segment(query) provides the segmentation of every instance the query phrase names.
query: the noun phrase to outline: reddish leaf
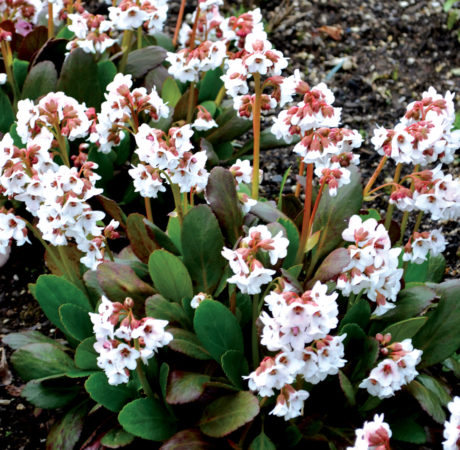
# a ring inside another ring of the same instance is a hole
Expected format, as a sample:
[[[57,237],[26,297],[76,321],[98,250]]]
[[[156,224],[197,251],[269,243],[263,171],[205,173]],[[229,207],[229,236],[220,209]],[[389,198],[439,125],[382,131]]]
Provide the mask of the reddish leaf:
[[[47,28],[44,26],[40,26],[35,28],[32,32],[28,33],[24,39],[19,49],[18,54],[18,58],[25,61],[30,61],[33,57],[46,42],[48,39],[47,32]]]
[[[170,404],[182,404],[192,402],[198,399],[203,393],[205,389],[205,384],[210,381],[210,377],[208,375],[186,372],[178,370],[170,373],[167,389],[166,401]]]
[[[212,447],[210,443],[205,441],[203,436],[199,430],[193,429],[187,429],[189,430],[184,430],[177,433],[164,443],[160,450],[202,450],[207,449]]]

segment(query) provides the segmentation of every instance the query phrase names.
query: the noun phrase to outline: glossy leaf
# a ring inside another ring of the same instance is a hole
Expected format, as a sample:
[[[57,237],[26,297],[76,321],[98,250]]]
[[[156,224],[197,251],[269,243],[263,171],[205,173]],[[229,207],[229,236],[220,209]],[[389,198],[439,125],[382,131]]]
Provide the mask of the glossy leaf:
[[[26,61],[30,61],[35,53],[44,45],[48,38],[47,28],[43,26],[38,26],[25,36],[19,48],[18,53],[18,58]]]
[[[251,209],[251,214],[255,215],[261,219],[265,222],[275,222],[281,219],[287,219],[287,215],[286,217],[285,214],[278,210],[276,203],[273,201],[258,201]]]
[[[124,447],[132,442],[135,438],[133,435],[127,432],[120,427],[116,427],[108,431],[102,438],[100,442],[104,447],[111,448],[117,448]]]
[[[182,94],[176,82],[173,77],[168,77],[164,82],[162,87],[161,96],[163,101],[166,102],[169,107],[174,108],[177,104],[181,98]]]
[[[419,403],[422,408],[437,422],[440,424],[444,423],[446,419],[446,415],[443,409],[442,404],[438,397],[433,392],[428,389],[421,383],[415,378],[407,387],[408,391],[410,392]]]
[[[349,264],[350,260],[349,254],[346,248],[341,247],[332,251],[323,261],[317,270],[312,281],[309,282],[309,286],[313,286],[314,283],[319,280],[324,283],[332,279],[341,273],[345,267]]]
[[[48,343],[53,345],[64,350],[67,348],[59,342],[53,339],[48,337],[37,331],[32,330],[28,330],[17,333],[11,333],[7,335],[2,338],[2,342],[10,347],[14,350],[16,350],[30,344],[39,343]]]
[[[381,334],[385,334],[390,333],[392,337],[391,342],[400,342],[408,338],[412,338],[425,323],[429,319],[426,317],[414,317],[416,318],[407,319],[403,321],[395,323],[387,327]]]
[[[371,309],[369,303],[366,299],[360,299],[349,309],[340,323],[339,330],[340,330],[347,324],[351,324],[353,323],[359,325],[363,330],[367,326],[370,320],[371,314]]]
[[[166,401],[170,404],[183,404],[195,401],[202,395],[205,389],[205,385],[211,378],[207,375],[176,370],[170,373],[167,388]]]
[[[168,412],[158,400],[147,398],[141,398],[125,405],[119,414],[118,419],[120,423],[127,432],[144,439],[155,441],[161,441],[169,438],[176,432],[176,426],[174,418],[170,416]]]
[[[276,450],[276,446],[273,443],[264,432],[261,432],[251,443],[249,447],[249,450]]]
[[[343,371],[339,370],[338,373],[340,385],[343,392],[348,402],[352,407],[356,404],[355,393],[353,387],[353,386]]]
[[[152,317],[159,319],[166,320],[171,324],[178,323],[184,328],[191,328],[191,321],[181,305],[177,302],[173,302],[166,299],[160,295],[156,294],[146,300],[145,307],[146,315]]]
[[[136,391],[130,386],[126,384],[123,384],[115,386],[109,384],[106,374],[103,372],[98,372],[91,375],[85,382],[85,388],[92,399],[106,408],[113,412],[118,412],[131,400],[136,397]]]
[[[223,273],[227,263],[221,254],[224,244],[224,240],[217,220],[210,208],[206,205],[200,205],[193,208],[185,215],[182,228],[182,243],[183,261],[195,284],[195,292],[201,292],[212,293],[217,285]]]
[[[11,357],[11,361],[15,369],[24,381],[28,381],[34,379],[38,379],[56,375],[65,375],[66,371],[75,368],[74,364],[71,358],[58,347],[52,344],[46,343],[33,343],[25,346],[15,351]]]
[[[46,449],[49,450],[73,449],[80,438],[86,416],[89,409],[89,405],[87,400],[68,411],[65,416],[56,422],[51,429],[47,437],[46,444]]]
[[[59,316],[62,323],[68,334],[79,341],[82,341],[87,338],[93,336],[93,328],[88,311],[78,306],[71,304],[64,304],[59,307]]]
[[[149,237],[143,215],[136,213],[128,215],[127,222],[127,235],[131,245],[131,247],[136,255],[142,262],[147,263],[152,252],[160,247]]]
[[[213,444],[205,441],[203,435],[199,430],[193,429],[186,429],[188,430],[183,430],[177,433],[168,440],[162,445],[161,450],[198,450],[211,449]]]
[[[198,99],[199,103],[209,100],[215,100],[216,97],[220,89],[223,85],[223,82],[220,77],[224,74],[220,67],[215,69],[207,71],[201,83],[199,89],[199,95]]]
[[[76,365],[79,369],[86,370],[100,370],[97,364],[97,360],[98,354],[94,348],[94,344],[96,341],[95,337],[88,337],[79,344],[76,350],[74,360]]]
[[[80,387],[77,385],[60,385],[54,380],[32,380],[27,383],[21,392],[21,396],[38,408],[49,409],[54,409],[61,408],[68,404],[77,396],[80,391]]]
[[[221,397],[214,401],[206,407],[200,420],[200,428],[203,433],[212,437],[222,437],[227,435],[249,422],[256,417],[259,412],[259,403],[256,397],[251,393],[246,391],[242,391],[237,393]]]
[[[125,73],[130,74],[135,78],[141,78],[149,71],[161,65],[165,59],[167,54],[163,48],[158,46],[149,46],[141,49],[131,51],[128,56]]]
[[[180,252],[167,233],[166,233],[157,226],[146,219],[143,220],[143,221],[146,228],[148,237],[153,241],[158,249],[163,249],[168,251],[176,255],[180,255]]]
[[[183,298],[193,298],[193,293],[192,282],[189,274],[183,262],[176,256],[164,250],[156,250],[150,255],[149,262],[149,271],[155,287],[162,296],[170,300],[178,302]]]
[[[402,417],[394,421],[390,422],[390,425],[392,433],[392,439],[419,445],[426,443],[426,433],[424,427],[416,422],[413,418],[409,417]]]
[[[208,360],[212,358],[208,351],[204,348],[199,340],[195,334],[183,329],[175,328],[169,328],[168,331],[172,333],[174,337],[173,341],[168,344],[168,347],[174,350],[192,358],[202,360]]]
[[[22,91],[21,98],[35,100],[44,95],[56,91],[57,79],[57,72],[54,64],[50,61],[43,61],[32,67],[26,77]]]
[[[460,346],[460,334],[458,331],[460,328],[460,280],[451,280],[437,286],[436,291],[441,298],[435,310],[429,315],[429,319],[414,337],[413,342],[414,347],[423,351],[421,367],[426,367],[441,362],[453,354]]]
[[[109,198],[99,194],[96,198],[106,213],[115,220],[119,222],[121,227],[124,228],[126,227],[127,218],[126,217],[122,210],[115,201]]]
[[[221,167],[214,167],[211,171],[206,189],[206,196],[207,200],[218,220],[221,228],[227,240],[233,245],[239,237],[242,231],[243,218],[237,194],[233,175],[227,170]]]
[[[220,303],[212,300],[203,300],[200,304],[195,313],[194,322],[193,322],[195,331],[202,344],[209,352],[216,361],[220,363],[222,355],[229,350],[234,350],[243,353],[244,347],[242,331],[235,316],[230,311],[230,310]]]
[[[107,60],[97,62],[97,72],[98,78],[100,85],[102,91],[105,91],[108,84],[112,82],[115,77],[117,73],[117,69],[115,65],[111,60]]]
[[[24,61],[20,59],[14,58],[13,61],[13,75],[17,85],[20,91],[22,90],[24,83],[25,80],[27,75],[29,63],[28,61]]]
[[[248,374],[249,372],[248,364],[244,356],[241,352],[234,350],[227,350],[221,357],[221,365],[228,379],[237,387],[241,389],[243,388],[243,376]]]

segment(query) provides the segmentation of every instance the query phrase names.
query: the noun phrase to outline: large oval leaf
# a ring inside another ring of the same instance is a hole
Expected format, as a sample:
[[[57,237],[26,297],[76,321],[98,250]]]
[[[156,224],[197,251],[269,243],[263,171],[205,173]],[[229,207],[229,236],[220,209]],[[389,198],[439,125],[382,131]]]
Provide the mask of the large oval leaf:
[[[176,430],[176,425],[175,420],[168,412],[158,400],[147,398],[141,398],[127,404],[121,411],[118,416],[118,420],[125,430],[130,433],[141,438],[156,441],[161,441],[167,439],[173,435]]]
[[[426,317],[415,317],[399,322],[393,324],[387,327],[382,333],[383,334],[390,333],[392,338],[391,341],[394,342],[400,342],[405,339],[412,338],[425,323],[429,319]]]
[[[199,205],[190,210],[184,218],[181,238],[184,263],[196,285],[196,292],[203,292],[212,293],[219,281],[225,269],[226,261],[221,254],[224,244],[224,240],[217,220],[210,208],[206,205]]]
[[[29,381],[21,392],[21,396],[26,399],[35,406],[39,408],[50,409],[55,409],[63,407],[72,401],[80,391],[80,387],[75,384],[69,386],[61,383],[57,383],[55,379],[51,380],[33,380]]]
[[[176,370],[172,372],[169,376],[166,395],[166,401],[170,404],[182,404],[192,402],[198,399],[204,392],[206,383],[210,381],[210,377],[207,375]]]
[[[256,397],[250,392],[244,391],[222,397],[214,401],[206,407],[200,421],[200,428],[203,433],[212,437],[222,437],[232,432],[252,420],[259,412],[259,403]]]
[[[244,354],[244,347],[242,331],[237,319],[230,311],[230,310],[220,303],[212,300],[203,300],[200,304],[195,313],[194,322],[194,329],[199,339],[203,345],[217,362],[221,363],[221,358],[223,354],[229,350],[235,350]]]
[[[71,336],[79,341],[81,341],[93,335],[93,327],[88,312],[84,309],[76,305],[70,304],[64,304],[59,307],[59,316],[64,327]]]
[[[54,64],[50,61],[42,61],[31,68],[25,80],[22,92],[22,98],[27,98],[32,100],[36,100],[40,97],[56,90],[57,78],[57,72]]]

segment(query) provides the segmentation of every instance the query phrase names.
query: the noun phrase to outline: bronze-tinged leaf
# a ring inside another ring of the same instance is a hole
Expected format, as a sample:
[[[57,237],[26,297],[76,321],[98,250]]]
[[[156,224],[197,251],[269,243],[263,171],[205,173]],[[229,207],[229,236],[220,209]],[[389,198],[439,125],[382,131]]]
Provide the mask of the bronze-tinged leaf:
[[[204,392],[206,383],[210,381],[210,377],[207,375],[176,370],[171,372],[169,376],[166,395],[166,401],[170,404],[184,404],[197,400]]]
[[[195,429],[187,429],[177,433],[164,443],[160,449],[161,450],[204,450],[214,448],[214,446],[210,443],[206,441],[204,436],[199,430]]]
[[[316,272],[313,279],[308,282],[307,287],[309,290],[314,285],[316,281],[320,281],[324,283],[332,279],[341,273],[345,267],[349,264],[350,260],[349,254],[346,248],[341,247],[331,252],[324,260],[319,267]]]

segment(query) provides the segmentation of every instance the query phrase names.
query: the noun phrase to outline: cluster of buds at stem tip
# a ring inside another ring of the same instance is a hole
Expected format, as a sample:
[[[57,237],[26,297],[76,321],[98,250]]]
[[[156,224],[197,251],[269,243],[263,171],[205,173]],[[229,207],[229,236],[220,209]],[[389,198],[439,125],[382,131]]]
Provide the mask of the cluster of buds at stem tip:
[[[413,348],[411,339],[406,339],[401,342],[395,342],[391,343],[391,334],[377,334],[376,339],[379,344],[380,354],[384,358],[371,371],[368,377],[360,383],[360,387],[366,389],[372,395],[381,398],[387,398],[393,396],[396,391],[401,389],[403,385],[410,383],[418,374],[415,368],[421,360],[422,351]]]
[[[390,439],[392,435],[392,432],[388,424],[384,422],[384,414],[379,415],[375,414],[373,421],[366,421],[362,428],[355,430],[356,438],[355,443],[353,447],[348,447],[347,450],[390,450]]]

